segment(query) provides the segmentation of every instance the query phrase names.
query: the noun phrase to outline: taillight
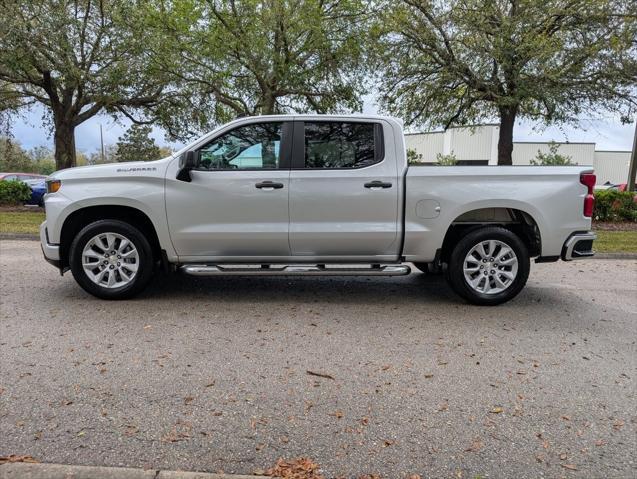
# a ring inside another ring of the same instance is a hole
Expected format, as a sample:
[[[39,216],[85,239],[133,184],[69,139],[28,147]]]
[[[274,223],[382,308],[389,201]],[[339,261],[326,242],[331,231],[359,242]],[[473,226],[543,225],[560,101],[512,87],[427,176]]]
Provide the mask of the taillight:
[[[596,175],[593,173],[582,173],[580,176],[580,183],[588,187],[588,191],[586,197],[585,195],[583,213],[585,217],[592,217],[593,213],[594,205],[594,187],[596,183]]]

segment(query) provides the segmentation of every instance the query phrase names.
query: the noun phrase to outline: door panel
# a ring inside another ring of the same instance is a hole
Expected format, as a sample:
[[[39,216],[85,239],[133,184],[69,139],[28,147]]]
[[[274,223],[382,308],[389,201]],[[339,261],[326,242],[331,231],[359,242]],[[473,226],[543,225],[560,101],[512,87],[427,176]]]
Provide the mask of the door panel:
[[[192,181],[188,183],[176,180],[168,182],[166,192],[168,221],[172,242],[179,256],[285,256],[289,255],[288,232],[288,204],[289,170],[263,172],[255,171],[241,171],[191,172]],[[256,184],[268,181],[283,184],[282,189],[256,188]]]
[[[257,125],[243,125],[212,140],[196,152],[199,168],[190,172],[190,183],[167,177],[166,188],[166,209],[171,238],[178,256],[225,257],[240,257],[289,256],[290,252],[288,239],[289,225],[288,195],[289,191],[289,151],[291,124],[271,123],[262,128]]]
[[[299,128],[308,131],[303,122],[295,123],[295,141],[293,165],[299,165],[299,156],[304,157],[315,169],[292,169],[290,176],[290,247],[294,256],[348,256],[358,260],[373,259],[377,256],[398,255],[399,199],[399,183],[394,150],[382,151],[377,163],[370,164],[368,150],[351,141],[352,131],[340,133],[336,130],[328,131],[322,141],[319,132],[313,131],[312,136],[316,141],[298,134]],[[392,134],[390,129],[385,130],[379,125],[378,131],[382,132],[380,140]],[[324,144],[339,135],[344,136],[339,140],[340,145]],[[360,158],[370,166],[346,167],[350,164],[359,164]],[[384,150],[377,139],[375,149]],[[354,161],[354,150],[362,151]],[[377,186],[368,184],[376,181],[385,183]],[[335,168],[320,168],[323,163]],[[299,141],[304,142],[299,149]]]

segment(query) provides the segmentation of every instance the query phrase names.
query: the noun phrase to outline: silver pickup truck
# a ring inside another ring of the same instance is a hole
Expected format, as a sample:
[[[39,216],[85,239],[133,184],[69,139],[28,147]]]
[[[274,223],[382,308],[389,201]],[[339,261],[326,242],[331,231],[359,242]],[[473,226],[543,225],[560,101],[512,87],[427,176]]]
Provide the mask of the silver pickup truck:
[[[156,161],[99,165],[58,171],[47,180],[46,220],[41,227],[41,242],[45,258],[64,272],[70,269],[81,288],[102,299],[129,298],[146,288],[157,268],[198,276],[229,275],[407,275],[411,266],[430,273],[444,273],[454,291],[469,302],[486,305],[500,304],[516,296],[527,282],[531,258],[540,263],[593,256],[591,222],[595,176],[590,167],[408,166],[401,122],[389,117],[294,115],[241,118],[209,133],[168,158]]]

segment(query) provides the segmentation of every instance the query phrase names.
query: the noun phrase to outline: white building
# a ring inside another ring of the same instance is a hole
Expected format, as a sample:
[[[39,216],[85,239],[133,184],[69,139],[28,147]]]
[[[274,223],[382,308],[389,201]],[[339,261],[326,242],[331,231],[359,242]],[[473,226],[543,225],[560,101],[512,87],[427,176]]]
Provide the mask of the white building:
[[[415,150],[417,154],[422,155],[422,162],[431,164],[435,163],[437,154],[447,155],[454,153],[460,165],[497,165],[497,146],[500,127],[496,124],[487,124],[473,127],[455,127],[443,132],[409,133],[405,135],[407,148]],[[594,166],[598,184],[609,182],[616,184],[626,182],[629,168],[631,151],[601,151],[595,149],[595,143],[559,143],[558,153],[571,157],[573,164]],[[549,142],[514,142],[512,158],[514,165],[529,165],[539,152],[549,153]]]

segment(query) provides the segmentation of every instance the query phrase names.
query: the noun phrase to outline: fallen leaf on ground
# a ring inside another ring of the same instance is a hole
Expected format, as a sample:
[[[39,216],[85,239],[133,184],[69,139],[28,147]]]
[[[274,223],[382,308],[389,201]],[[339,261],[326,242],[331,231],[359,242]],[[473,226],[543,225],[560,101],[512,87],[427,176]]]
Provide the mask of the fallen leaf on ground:
[[[561,460],[565,460],[567,459],[567,455],[566,453],[563,453],[559,454],[560,461]]]
[[[332,375],[324,373],[314,372],[309,370],[305,370],[308,375],[315,376],[328,379],[335,380],[335,379]]]
[[[335,417],[339,419],[341,419],[344,415],[342,411],[338,410],[331,414],[330,415]]]
[[[477,452],[483,447],[483,443],[480,438],[475,438],[470,446],[466,449],[465,448],[465,452]]]
[[[188,396],[184,398],[184,404],[187,405],[191,404],[194,400],[194,397],[190,396]]]
[[[501,407],[494,407],[490,412],[494,414],[498,414],[503,412],[503,408]]]
[[[576,471],[578,470],[577,466],[573,464],[560,464],[560,466],[566,469]]]
[[[29,455],[10,455],[8,456],[0,456],[0,464],[11,463],[21,462],[28,463],[38,463],[38,461]]]
[[[265,475],[287,479],[324,479],[324,476],[320,474],[320,466],[308,458],[299,458],[287,460],[280,458],[273,467],[265,471]]]

